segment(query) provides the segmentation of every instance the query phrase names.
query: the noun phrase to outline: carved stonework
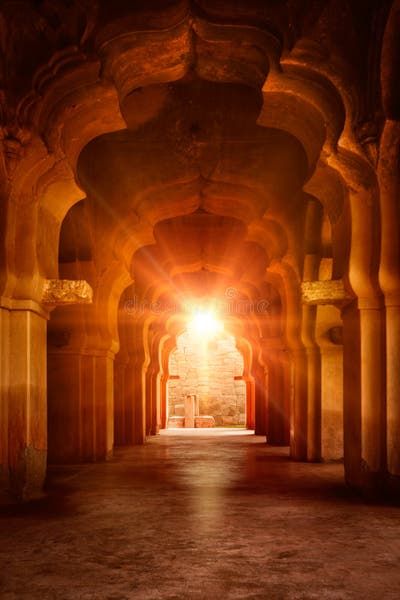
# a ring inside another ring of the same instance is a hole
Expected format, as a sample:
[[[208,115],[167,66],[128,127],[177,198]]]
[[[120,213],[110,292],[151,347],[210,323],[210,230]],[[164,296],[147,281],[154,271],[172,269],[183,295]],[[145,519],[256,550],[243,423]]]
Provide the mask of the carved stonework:
[[[302,294],[302,303],[309,305],[342,304],[351,300],[352,298],[348,293],[345,288],[342,280],[328,280],[324,281],[318,281],[304,282],[301,284]]]
[[[30,132],[26,129],[11,125],[0,129],[0,143],[1,141],[8,176],[11,178],[20,160],[24,157],[25,147],[30,140],[31,136]]]
[[[66,280],[53,279],[45,281],[43,291],[42,302],[45,304],[54,304],[58,305],[69,304],[87,304],[92,303],[93,297],[93,292],[91,286],[84,280]]]

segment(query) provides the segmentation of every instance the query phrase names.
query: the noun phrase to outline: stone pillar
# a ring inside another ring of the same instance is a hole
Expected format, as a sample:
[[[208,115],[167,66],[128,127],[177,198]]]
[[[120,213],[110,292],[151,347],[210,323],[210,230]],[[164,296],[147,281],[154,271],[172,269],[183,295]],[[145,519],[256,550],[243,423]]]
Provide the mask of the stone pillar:
[[[125,381],[125,373],[128,361],[127,357],[122,357],[121,353],[117,353],[114,364],[114,445],[119,446],[128,445],[128,429],[126,400]]]
[[[144,391],[145,395],[146,423],[146,436],[152,435],[153,406],[152,388],[151,384],[152,376],[152,367],[151,362],[145,370],[144,375],[145,388]]]
[[[140,346],[137,350],[135,357],[134,378],[133,384],[134,388],[134,395],[133,399],[134,403],[134,444],[144,444],[146,440],[146,415],[145,378],[145,374],[143,371],[144,360],[145,358],[143,349]]]
[[[281,393],[281,375],[276,354],[271,352],[270,350],[268,360],[268,369],[267,410],[267,416],[266,420],[267,424],[267,432],[266,430],[267,443],[273,445],[279,445],[279,441],[281,436],[281,402],[282,398]]]
[[[143,341],[143,323],[141,319],[137,318],[127,318],[125,314],[125,318],[120,321],[120,333],[121,350],[125,356],[126,364],[124,374],[124,398],[123,405],[125,428],[125,438],[126,444],[130,445],[143,444],[146,439],[146,424],[148,421],[146,414],[145,390],[147,376],[144,368],[145,360]]]
[[[380,141],[378,172],[380,191],[380,207],[382,228],[381,235],[381,256],[379,276],[380,285],[385,297],[386,313],[386,379],[387,441],[387,468],[396,493],[400,487],[400,404],[399,400],[400,380],[400,234],[399,226],[400,208],[400,173],[398,168],[400,157],[400,124],[398,112],[392,113],[394,107],[397,111],[398,104],[395,100],[398,88],[397,81],[387,80],[387,67],[382,71],[383,79],[383,96],[387,115]],[[388,23],[389,27],[381,59],[394,61],[393,68],[396,68],[397,54],[392,51],[391,44],[398,39],[396,26],[397,12],[393,9],[393,14]]]
[[[362,447],[362,467],[367,476],[367,486],[370,484],[374,485],[374,481],[385,468],[385,413],[382,352],[383,348],[382,309],[378,306],[363,305],[359,300],[360,309],[361,355],[361,401],[362,433],[361,437]]]
[[[321,430],[321,456],[323,460],[338,460],[343,458],[343,346],[340,344],[335,347],[332,343],[331,347],[326,345],[321,346],[321,392],[322,396],[321,400],[322,408],[321,421],[322,425]]]
[[[108,459],[112,452],[114,435],[113,378],[114,354],[105,350],[82,350],[56,351],[52,348],[49,352],[49,368],[48,372],[49,392],[48,398],[49,408],[49,460],[54,463],[96,461]]]
[[[11,300],[9,308],[1,308],[2,338],[2,353],[8,353],[8,360],[2,366],[2,416],[6,416],[8,435],[3,423],[2,459],[7,461],[6,472],[9,488],[13,496],[22,500],[32,499],[41,495],[46,472],[47,430],[46,409],[46,328],[47,314],[35,302]]]
[[[292,387],[291,372],[291,363],[289,354],[286,350],[280,351],[280,360],[283,378],[282,379],[283,408],[284,419],[283,424],[284,428],[283,433],[283,442],[285,446],[290,446],[290,426],[291,404]]]
[[[255,430],[255,384],[253,379],[249,376],[243,376],[246,386],[246,428],[250,430]]]
[[[160,427],[160,415],[159,404],[157,396],[157,377],[158,373],[155,365],[151,365],[150,370],[148,382],[148,393],[151,399],[151,407],[150,422],[149,435],[157,435],[159,431]]]
[[[266,375],[264,367],[260,364],[255,364],[253,371],[255,383],[255,434],[258,435],[266,436],[267,432],[267,405],[266,382]]]
[[[361,487],[361,362],[360,329],[360,315],[355,301],[342,309],[343,327],[343,408],[344,454],[345,478],[347,483],[356,487]]]
[[[167,426],[167,421],[168,417],[167,412],[167,394],[168,378],[168,374],[162,373],[160,377],[159,389],[160,391],[160,428],[164,430]]]
[[[268,389],[267,393],[268,397],[267,406],[267,442],[272,445],[289,445],[289,418],[290,408],[287,400],[289,400],[285,383],[285,374],[284,363],[282,357],[282,344],[281,340],[270,339],[264,353],[268,363]]]
[[[307,457],[309,461],[319,461],[321,458],[321,363],[320,350],[316,341],[316,327],[317,305],[311,305],[303,304],[302,309],[302,341],[306,351],[307,363]],[[320,262],[320,256],[316,253],[309,253],[305,256],[303,274],[305,283],[311,281],[318,276],[318,270]],[[314,225],[314,230],[320,232],[321,226],[321,216],[320,212],[316,210],[316,203],[312,202],[309,206],[309,214],[314,213],[309,223]]]
[[[147,369],[146,376],[146,435],[156,435],[159,430],[159,413],[157,399],[157,372],[153,361]]]
[[[355,301],[343,309],[343,360],[344,444],[345,476],[349,484],[365,490],[380,489],[384,475],[385,465],[385,411],[382,356],[382,312],[378,306],[369,306],[359,301],[359,309]]]
[[[9,378],[10,374],[9,367],[9,335],[10,311],[4,308],[0,308],[0,494],[9,488],[8,450],[8,412],[9,390]]]
[[[124,392],[123,409],[124,415],[123,415],[125,426],[125,445],[132,445],[136,443],[135,428],[135,382],[137,377],[136,368],[136,362],[134,356],[129,355],[124,372]]]
[[[307,457],[309,461],[319,461],[321,458],[321,368],[321,359],[319,347],[312,348],[307,348],[307,401],[308,411],[307,434]]]
[[[291,457],[296,460],[303,461],[307,460],[307,426],[308,422],[307,405],[308,396],[307,381],[307,356],[304,349],[299,348],[292,351],[293,363],[293,390],[292,413],[291,436],[290,445],[291,453]]]
[[[391,299],[386,299],[386,373],[387,379],[386,383],[387,391],[387,463],[389,474],[395,477],[400,477],[400,402],[399,398],[400,390],[400,298],[391,304]]]

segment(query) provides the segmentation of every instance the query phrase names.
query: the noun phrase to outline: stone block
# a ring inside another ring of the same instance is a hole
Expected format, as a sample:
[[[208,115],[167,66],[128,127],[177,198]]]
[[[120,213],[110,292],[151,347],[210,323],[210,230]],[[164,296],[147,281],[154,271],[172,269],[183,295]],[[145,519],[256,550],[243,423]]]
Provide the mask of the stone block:
[[[215,420],[213,416],[205,415],[203,416],[199,416],[195,417],[195,427],[198,428],[208,428],[215,427]]]
[[[167,428],[183,428],[184,426],[185,417],[183,416],[170,416],[168,420]]]

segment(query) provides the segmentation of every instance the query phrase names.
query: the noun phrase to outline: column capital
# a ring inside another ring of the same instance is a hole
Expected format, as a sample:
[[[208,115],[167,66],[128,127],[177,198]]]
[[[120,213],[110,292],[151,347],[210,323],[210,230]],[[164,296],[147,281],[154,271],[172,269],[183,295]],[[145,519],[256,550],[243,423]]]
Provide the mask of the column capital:
[[[20,299],[16,298],[0,297],[0,308],[12,311],[26,311],[34,313],[43,318],[48,320],[50,315],[47,309],[43,306],[34,300],[30,299]]]

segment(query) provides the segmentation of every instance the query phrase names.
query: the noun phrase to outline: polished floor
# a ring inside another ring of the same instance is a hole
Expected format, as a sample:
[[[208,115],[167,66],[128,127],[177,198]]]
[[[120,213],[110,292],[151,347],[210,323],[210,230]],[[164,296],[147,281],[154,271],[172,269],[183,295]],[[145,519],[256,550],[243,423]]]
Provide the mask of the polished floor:
[[[400,596],[400,507],[364,502],[343,487],[341,465],[300,464],[288,461],[286,449],[267,447],[262,439],[244,432],[225,431],[223,435],[170,432],[152,439],[146,446],[117,450],[109,463],[55,468],[50,469],[47,497],[31,505],[1,507],[0,532],[0,600],[51,600],[264,599],[360,599],[398,600]]]

